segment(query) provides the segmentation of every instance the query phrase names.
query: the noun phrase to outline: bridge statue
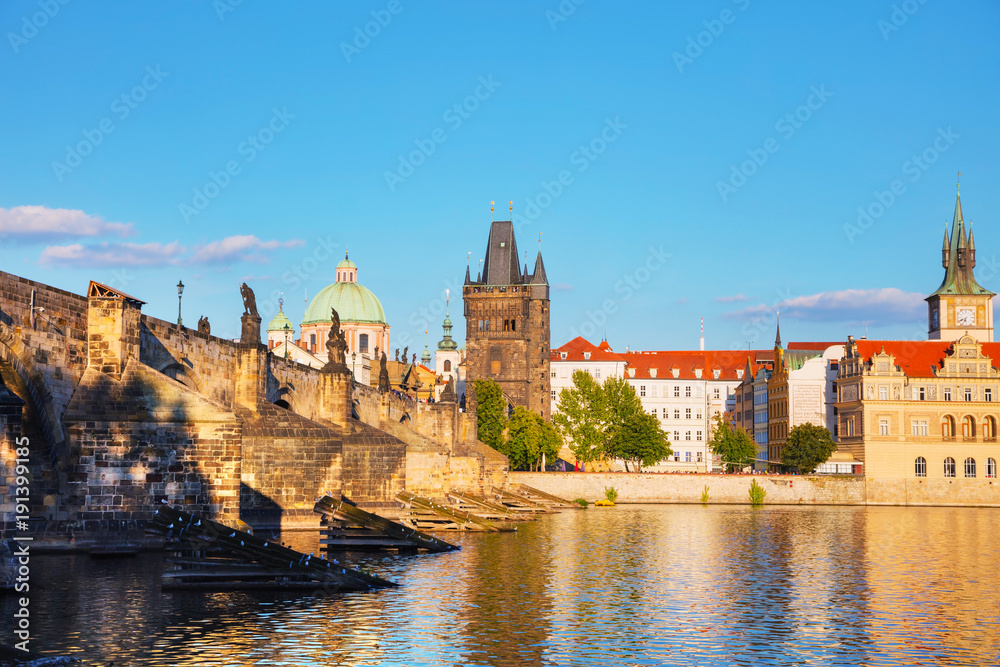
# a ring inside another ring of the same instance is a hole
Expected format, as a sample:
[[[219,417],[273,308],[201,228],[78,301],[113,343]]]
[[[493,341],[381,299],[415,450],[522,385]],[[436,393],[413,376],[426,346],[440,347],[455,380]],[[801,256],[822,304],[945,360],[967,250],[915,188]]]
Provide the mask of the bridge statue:
[[[210,324],[207,316],[203,316],[199,318],[197,329],[200,334],[201,333],[210,334],[211,330]]]
[[[406,362],[408,354],[408,346],[405,346],[403,350],[401,358],[401,362],[406,365]]]
[[[349,372],[346,363],[346,351],[348,346],[346,340],[346,335],[341,329],[341,320],[335,308],[331,308],[331,314],[332,324],[326,344],[328,356],[327,364],[324,366],[323,371],[328,372]]]
[[[388,393],[390,390],[390,385],[389,376],[387,368],[387,355],[383,351],[380,361],[380,367],[378,379],[378,391],[381,393]]]
[[[396,348],[395,351],[395,361],[398,362],[399,360],[399,348]]]
[[[244,304],[245,310],[244,314],[259,318],[259,314],[256,305],[255,296],[253,291],[245,282],[241,285],[240,289]]]
[[[241,318],[242,331],[241,332],[241,343],[260,346],[261,318],[257,310],[256,302],[253,290],[245,282],[241,284],[240,289],[243,300],[245,311]]]

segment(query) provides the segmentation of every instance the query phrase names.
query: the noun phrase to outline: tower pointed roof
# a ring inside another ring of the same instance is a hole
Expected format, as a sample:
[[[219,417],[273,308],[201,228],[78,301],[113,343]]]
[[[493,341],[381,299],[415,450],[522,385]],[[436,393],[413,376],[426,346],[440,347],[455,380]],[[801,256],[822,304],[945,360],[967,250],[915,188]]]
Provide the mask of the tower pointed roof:
[[[539,249],[536,259],[533,276],[532,277],[531,284],[542,284],[547,285],[548,283],[541,252]]]
[[[942,295],[986,295],[993,296],[994,293],[982,287],[975,279],[973,270],[975,265],[974,256],[970,253],[974,248],[974,243],[970,240],[965,224],[961,204],[960,193],[957,194],[950,239],[945,245],[947,252],[946,274],[939,288],[927,298]]]
[[[465,279],[465,283],[466,285],[471,284],[470,272],[470,268],[468,264],[467,267]]]
[[[777,349],[782,347],[780,336],[780,312],[776,314],[776,329],[775,348]]]
[[[480,282],[489,285],[503,285],[520,284],[520,273],[518,265],[518,256],[513,226],[511,221],[493,221],[490,232],[482,276]]]
[[[428,332],[425,328],[425,345],[423,350],[421,354],[421,363],[426,366],[431,360],[431,355],[428,348],[427,337]]]

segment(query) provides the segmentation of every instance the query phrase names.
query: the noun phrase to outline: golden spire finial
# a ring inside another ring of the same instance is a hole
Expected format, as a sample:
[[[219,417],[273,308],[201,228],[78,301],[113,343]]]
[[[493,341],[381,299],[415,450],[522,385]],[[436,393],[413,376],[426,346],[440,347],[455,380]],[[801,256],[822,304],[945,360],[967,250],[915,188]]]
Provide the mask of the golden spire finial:
[[[960,194],[960,178],[962,174],[962,172],[957,172],[957,178],[956,189],[958,194]]]
[[[495,202],[493,201],[491,201],[491,221],[494,220],[494,208]]]
[[[540,252],[541,242],[542,232],[539,232],[538,244],[539,250]]]
[[[512,213],[513,207],[512,200],[510,200],[509,203],[509,208],[511,215],[511,219],[512,217]]]

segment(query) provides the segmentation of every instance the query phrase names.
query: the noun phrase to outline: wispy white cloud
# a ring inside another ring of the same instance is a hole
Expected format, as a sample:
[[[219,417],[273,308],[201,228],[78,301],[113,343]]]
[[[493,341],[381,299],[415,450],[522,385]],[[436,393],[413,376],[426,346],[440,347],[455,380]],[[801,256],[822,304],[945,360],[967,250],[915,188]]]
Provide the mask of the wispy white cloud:
[[[714,300],[719,303],[730,303],[747,301],[749,299],[744,294],[740,293],[740,294],[724,296],[717,297],[716,296]]]
[[[84,237],[95,237],[109,235],[124,237],[131,236],[135,234],[132,223],[107,222],[97,216],[87,214],[80,210],[46,208],[42,206],[18,206],[8,209],[0,208],[0,234],[6,234],[8,239],[23,242],[48,242],[66,240]]]
[[[270,260],[266,252],[283,248],[291,248],[303,245],[304,241],[296,239],[285,241],[262,241],[254,235],[238,235],[224,238],[198,247],[189,261],[193,264],[214,264],[229,263],[240,261],[264,263]]]
[[[176,242],[167,244],[155,243],[138,244],[130,243],[104,243],[92,245],[73,244],[62,246],[49,246],[44,249],[39,260],[40,264],[48,266],[65,266],[78,268],[115,266],[124,267],[152,267],[181,264],[185,248]]]
[[[552,290],[561,291],[570,291],[574,288],[572,285],[565,283],[557,283],[552,286]]]
[[[227,272],[233,269],[231,265],[241,262],[265,263],[269,261],[268,252],[281,248],[297,247],[304,243],[300,240],[278,241],[262,241],[254,236],[231,236],[196,247],[192,252],[178,242],[164,243],[122,243],[74,244],[45,247],[38,261],[45,266],[91,267],[124,266],[133,267],[156,267],[170,265],[191,265],[212,266],[215,271]]]
[[[812,295],[791,298],[772,305],[760,304],[724,314],[726,319],[748,319],[779,310],[781,317],[820,322],[877,323],[920,321],[926,314],[925,296],[918,293],[905,292],[897,288],[878,288],[874,289],[852,289],[819,293]]]

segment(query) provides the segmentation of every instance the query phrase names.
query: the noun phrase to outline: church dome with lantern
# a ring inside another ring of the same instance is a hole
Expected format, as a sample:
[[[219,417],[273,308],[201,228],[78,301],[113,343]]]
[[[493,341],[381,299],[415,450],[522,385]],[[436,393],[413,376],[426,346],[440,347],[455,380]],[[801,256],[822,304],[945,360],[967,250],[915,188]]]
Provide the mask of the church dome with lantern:
[[[332,309],[336,309],[348,344],[348,365],[351,366],[351,354],[358,355],[366,361],[373,359],[376,345],[381,351],[389,351],[389,326],[381,303],[373,292],[357,281],[358,268],[345,251],[345,257],[336,267],[336,281],[319,291],[307,307],[301,325],[301,346],[325,362],[326,358],[326,343],[332,323]]]

